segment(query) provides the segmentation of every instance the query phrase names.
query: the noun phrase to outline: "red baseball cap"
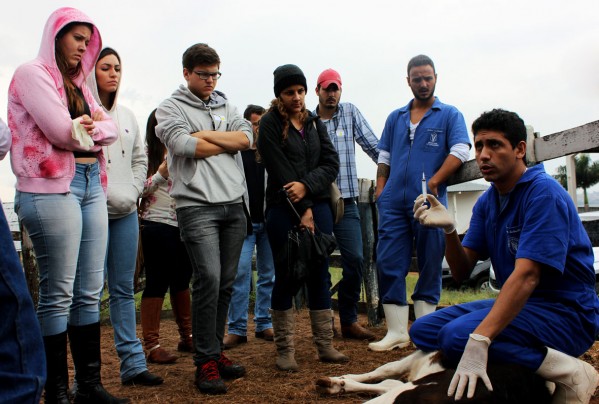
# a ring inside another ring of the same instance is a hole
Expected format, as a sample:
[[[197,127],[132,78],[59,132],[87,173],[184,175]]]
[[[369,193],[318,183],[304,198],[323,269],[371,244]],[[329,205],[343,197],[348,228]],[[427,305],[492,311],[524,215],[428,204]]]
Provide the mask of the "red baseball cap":
[[[332,69],[325,69],[319,76],[317,81],[317,85],[325,89],[329,87],[333,83],[337,85],[341,89],[342,84],[340,76],[338,72]]]

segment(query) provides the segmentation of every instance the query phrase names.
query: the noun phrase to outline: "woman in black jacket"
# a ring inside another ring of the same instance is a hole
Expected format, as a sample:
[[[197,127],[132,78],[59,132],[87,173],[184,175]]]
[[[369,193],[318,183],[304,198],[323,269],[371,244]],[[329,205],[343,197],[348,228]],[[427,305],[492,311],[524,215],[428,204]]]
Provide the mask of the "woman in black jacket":
[[[266,196],[267,209],[266,216],[266,228],[275,259],[275,282],[272,294],[272,314],[274,338],[278,354],[276,364],[279,369],[287,371],[296,371],[298,367],[294,357],[294,318],[292,306],[292,296],[290,285],[286,284],[287,258],[277,253],[284,250],[289,230],[298,225],[313,233],[316,227],[323,233],[332,234],[333,221],[329,198],[330,185],[336,178],[339,167],[338,155],[328,136],[326,128],[318,118],[306,110],[304,100],[307,87],[304,73],[296,65],[283,65],[274,70],[274,91],[276,98],[272,101],[269,111],[261,118],[258,141],[258,150],[268,173]],[[333,334],[331,321],[330,276],[326,260],[323,264],[310,266],[307,282],[308,302],[314,340],[321,361],[339,363],[348,361],[347,357],[334,349],[332,345]],[[301,217],[300,222],[287,203],[287,195]]]

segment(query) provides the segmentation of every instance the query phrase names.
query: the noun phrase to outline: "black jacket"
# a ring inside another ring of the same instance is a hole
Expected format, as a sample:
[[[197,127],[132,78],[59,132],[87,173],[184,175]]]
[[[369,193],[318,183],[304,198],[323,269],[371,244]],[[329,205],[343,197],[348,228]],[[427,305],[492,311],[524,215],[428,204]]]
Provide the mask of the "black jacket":
[[[307,187],[307,195],[299,202],[294,204],[300,215],[317,200],[329,199],[329,191],[331,183],[336,179],[339,169],[339,158],[337,152],[329,138],[326,128],[319,118],[310,112],[304,127],[304,138],[290,125],[286,142],[282,141],[283,121],[279,112],[275,110],[267,113],[261,118],[257,146],[262,159],[268,173],[266,196],[267,207],[277,204],[287,203],[283,195],[280,191],[285,184],[294,181],[302,182]]]

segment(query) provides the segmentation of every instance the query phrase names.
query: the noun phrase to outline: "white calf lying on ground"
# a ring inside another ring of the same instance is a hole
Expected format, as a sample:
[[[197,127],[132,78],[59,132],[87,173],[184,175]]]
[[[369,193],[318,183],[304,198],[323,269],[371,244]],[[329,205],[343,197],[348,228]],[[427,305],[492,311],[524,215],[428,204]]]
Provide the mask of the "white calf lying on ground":
[[[455,403],[453,397],[447,397],[448,387],[455,371],[444,366],[442,356],[438,351],[427,353],[418,351],[398,361],[388,363],[368,373],[354,375],[350,374],[338,377],[321,377],[316,382],[316,390],[322,394],[359,393],[372,393],[380,395],[367,403],[435,403]],[[478,403],[550,403],[551,394],[544,380],[533,372],[516,365],[489,365],[487,372],[493,386],[493,392],[488,391],[483,382],[479,380],[473,399],[468,399],[464,396],[459,402]]]

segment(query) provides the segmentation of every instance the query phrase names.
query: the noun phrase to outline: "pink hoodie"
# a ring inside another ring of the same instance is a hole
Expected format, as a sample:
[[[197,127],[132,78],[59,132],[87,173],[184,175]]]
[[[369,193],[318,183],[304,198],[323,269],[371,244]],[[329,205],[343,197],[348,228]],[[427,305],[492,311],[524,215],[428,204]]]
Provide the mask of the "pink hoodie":
[[[34,193],[68,193],[75,171],[75,163],[73,151],[85,151],[71,135],[72,120],[69,113],[64,83],[55,59],[55,37],[66,24],[73,22],[83,22],[93,24],[90,18],[77,9],[64,7],[57,10],[51,14],[45,26],[39,52],[37,58],[18,67],[9,86],[8,103],[8,124],[12,134],[11,159],[12,170],[17,178],[16,188],[20,191]],[[103,111],[86,85],[86,77],[94,71],[95,63],[102,46],[100,34],[94,25],[88,47],[81,60],[82,73],[72,81],[80,87],[92,113],[97,110]],[[92,138],[95,144],[90,151],[96,152],[100,164],[102,185],[106,191],[107,179],[102,146],[111,144],[117,139],[118,133],[117,128],[108,115],[104,114],[104,120],[94,122],[97,129]]]

